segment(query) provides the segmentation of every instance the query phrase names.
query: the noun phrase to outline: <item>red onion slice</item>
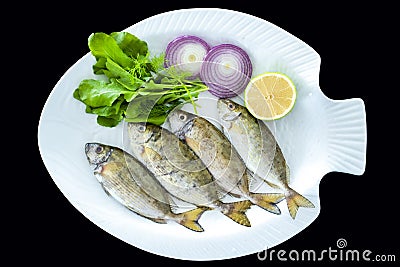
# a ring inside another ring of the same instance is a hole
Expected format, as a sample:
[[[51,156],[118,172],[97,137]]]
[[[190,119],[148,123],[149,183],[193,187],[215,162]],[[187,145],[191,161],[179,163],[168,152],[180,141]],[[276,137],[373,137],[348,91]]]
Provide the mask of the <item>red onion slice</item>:
[[[181,71],[192,73],[191,78],[195,78],[199,77],[201,67],[204,57],[211,48],[204,40],[196,36],[190,35],[184,35],[176,38],[170,42],[169,42],[165,51],[165,59],[164,66],[167,68],[174,66]]]
[[[220,98],[227,98],[236,96],[242,93],[245,89],[250,80],[252,73],[252,63],[247,53],[241,48],[232,44],[220,44],[210,49],[204,58],[204,62],[201,66],[200,73],[200,78],[209,88],[210,93]]]

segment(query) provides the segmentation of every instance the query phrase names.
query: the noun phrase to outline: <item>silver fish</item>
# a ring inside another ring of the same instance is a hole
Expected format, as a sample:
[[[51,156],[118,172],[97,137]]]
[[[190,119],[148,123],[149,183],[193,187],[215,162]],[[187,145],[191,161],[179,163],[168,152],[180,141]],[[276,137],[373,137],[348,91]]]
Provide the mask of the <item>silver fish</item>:
[[[244,106],[227,99],[220,99],[217,104],[220,120],[227,135],[229,135],[231,141],[245,161],[247,167],[253,172],[273,187],[279,188],[284,193],[290,215],[293,219],[295,218],[299,207],[313,208],[314,206],[311,202],[290,187],[289,182],[290,171],[283,154],[274,136],[267,126],[261,121],[252,116]]]
[[[173,213],[169,204],[170,198],[168,193],[158,182],[145,166],[128,153],[118,148],[97,143],[87,143],[85,146],[85,152],[89,163],[93,168],[95,176],[107,194],[115,199],[130,210],[141,216],[158,223],[165,223],[168,221],[174,221],[194,231],[200,232],[204,231],[202,227],[198,222],[200,217],[206,209],[202,208],[198,208],[178,214]],[[139,185],[138,181],[142,181],[143,185]],[[157,198],[152,197],[157,195]]]
[[[156,178],[165,189],[172,195],[179,199],[200,207],[205,207],[219,211],[234,221],[245,226],[251,226],[250,222],[245,213],[245,212],[252,204],[247,200],[230,203],[224,203],[220,200],[214,178],[204,164],[190,148],[171,132],[157,125],[136,123],[128,123],[128,133],[131,147],[134,154],[141,161],[154,173]]]
[[[175,110],[169,114],[167,119],[170,125],[172,132],[187,143],[191,149],[195,152],[206,165],[208,169],[213,175],[217,183],[223,191],[237,197],[248,199],[254,204],[268,211],[277,214],[281,214],[280,210],[276,204],[284,199],[284,195],[280,193],[251,193],[249,189],[249,172],[243,160],[237,151],[231,144],[227,137],[213,124],[207,120],[194,114],[181,110]]]

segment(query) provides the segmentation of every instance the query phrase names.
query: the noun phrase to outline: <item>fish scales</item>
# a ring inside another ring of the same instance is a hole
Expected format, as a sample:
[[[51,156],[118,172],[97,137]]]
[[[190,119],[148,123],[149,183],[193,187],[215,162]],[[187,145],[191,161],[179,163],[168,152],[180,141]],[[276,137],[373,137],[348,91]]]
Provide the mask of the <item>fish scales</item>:
[[[231,203],[223,203],[220,199],[214,177],[200,158],[195,154],[191,148],[171,132],[164,128],[153,124],[128,123],[128,130],[129,138],[132,150],[136,157],[140,159],[155,175],[157,179],[168,192],[177,198],[200,207],[204,206],[212,209],[216,209],[237,223],[247,226],[251,225],[245,213],[245,212],[252,204],[247,200]]]
[[[85,152],[90,165],[93,167],[94,174],[106,193],[115,199],[125,207],[139,215],[158,223],[165,223],[168,221],[174,221],[194,231],[200,232],[204,231],[198,221],[205,209],[198,208],[178,214],[172,212],[170,204],[170,196],[166,190],[161,186],[148,169],[131,155],[118,148],[98,143],[87,143],[85,146]]]
[[[244,106],[227,99],[219,99],[217,103],[218,113],[221,122],[224,127],[225,134],[230,136],[230,140],[244,160],[247,167],[258,177],[262,179],[271,186],[279,189],[284,193],[290,215],[294,220],[299,207],[313,208],[314,206],[308,199],[304,197],[289,186],[290,170],[278,143],[276,141],[274,136],[265,123],[255,118]]]
[[[276,204],[283,200],[284,196],[279,193],[269,193],[261,194],[251,193],[249,189],[249,172],[242,158],[228,139],[216,126],[206,119],[191,113],[181,110],[175,110],[167,117],[172,130],[180,139],[185,141],[188,145],[199,157],[205,164],[216,180],[216,182],[222,191],[231,195],[244,198],[249,200],[254,204],[271,212],[280,215],[280,211]]]

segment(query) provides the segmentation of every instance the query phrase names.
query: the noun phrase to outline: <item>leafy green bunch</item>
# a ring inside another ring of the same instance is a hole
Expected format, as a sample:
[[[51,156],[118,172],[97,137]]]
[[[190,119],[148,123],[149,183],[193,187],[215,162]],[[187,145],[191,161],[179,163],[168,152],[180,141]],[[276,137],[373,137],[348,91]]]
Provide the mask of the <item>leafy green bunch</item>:
[[[93,73],[108,79],[85,79],[80,82],[79,87],[73,92],[73,97],[86,105],[86,113],[97,115],[97,123],[102,126],[113,127],[117,125],[123,120],[134,122],[147,122],[160,125],[164,122],[169,112],[178,106],[187,103],[192,103],[196,112],[195,101],[199,93],[208,89],[200,80],[187,79],[192,74],[179,72],[174,68],[164,68],[164,55],[151,57],[146,42],[127,32],[114,32],[109,35],[104,33],[95,33],[89,36],[88,45],[91,53],[97,61],[93,66]]]

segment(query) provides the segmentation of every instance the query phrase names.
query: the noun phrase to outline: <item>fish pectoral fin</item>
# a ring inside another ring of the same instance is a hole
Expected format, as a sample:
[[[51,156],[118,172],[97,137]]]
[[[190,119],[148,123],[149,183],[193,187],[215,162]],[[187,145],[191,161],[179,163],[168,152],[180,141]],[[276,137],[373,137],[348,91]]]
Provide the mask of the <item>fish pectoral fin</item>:
[[[203,213],[207,210],[209,210],[208,208],[204,207],[200,207],[189,211],[178,214],[178,223],[182,225],[191,230],[198,232],[203,232],[204,230],[202,226],[198,223],[198,221]]]
[[[154,160],[158,161],[162,160],[163,157],[156,151],[149,147],[145,146],[143,150],[143,158],[144,156],[147,160],[154,161]]]
[[[186,144],[188,144],[191,149],[196,152],[199,152],[200,151],[200,147],[199,142],[197,142],[193,139],[189,137],[186,136],[185,139]]]
[[[315,207],[313,203],[303,196],[294,190],[290,188],[288,188],[287,193],[286,191],[285,196],[289,212],[292,218],[295,219],[299,207],[313,208]]]

